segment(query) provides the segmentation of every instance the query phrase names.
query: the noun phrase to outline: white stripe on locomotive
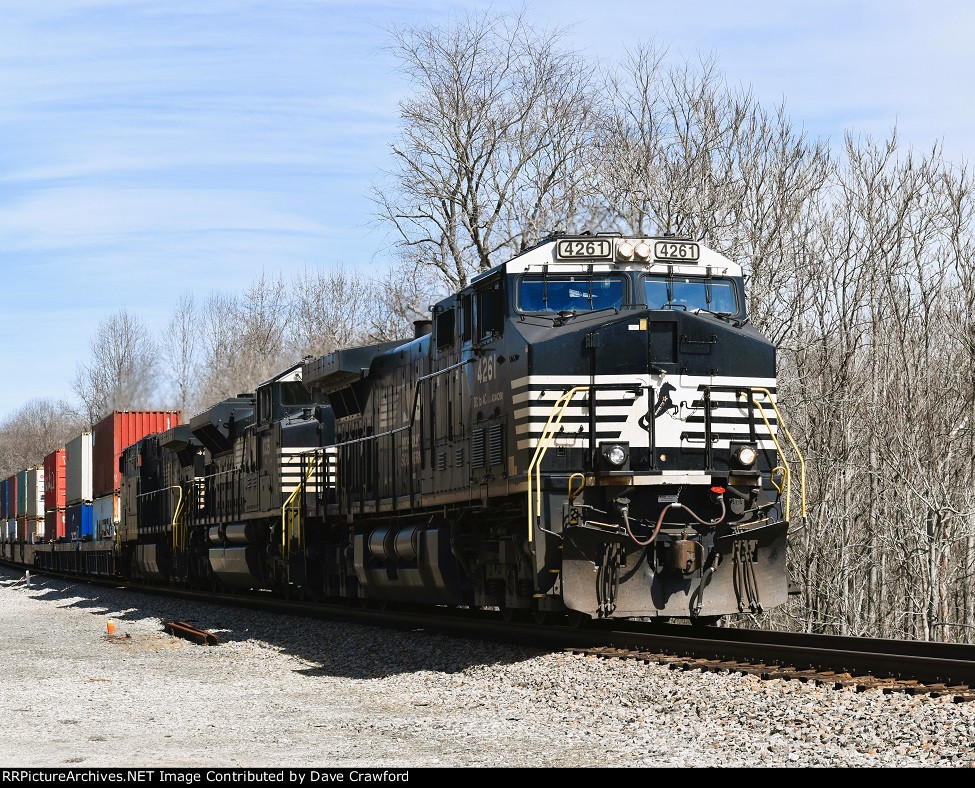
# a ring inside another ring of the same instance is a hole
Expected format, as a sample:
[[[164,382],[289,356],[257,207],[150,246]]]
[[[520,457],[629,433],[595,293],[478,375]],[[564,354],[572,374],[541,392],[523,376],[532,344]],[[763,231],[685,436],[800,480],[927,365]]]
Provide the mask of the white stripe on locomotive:
[[[728,448],[732,441],[750,440],[753,425],[759,448],[774,449],[774,444],[765,425],[757,409],[749,411],[747,397],[741,396],[733,389],[764,388],[774,395],[775,379],[734,376],[706,376],[674,375],[655,382],[645,375],[553,376],[525,376],[512,383],[515,427],[518,449],[535,448],[556,402],[574,386],[621,384],[652,385],[657,392],[665,382],[673,386],[670,396],[672,405],[655,419],[655,445],[661,449],[699,446],[705,439],[703,394],[705,387],[722,387],[711,391],[711,420],[712,448]],[[649,446],[649,432],[644,425],[653,406],[646,401],[645,387],[641,396],[627,389],[597,389],[595,395],[598,411],[597,440],[624,440],[636,447]],[[555,445],[584,446],[588,438],[589,426],[588,394],[579,392],[565,407]],[[777,429],[777,419],[771,406],[759,398],[774,434]],[[629,400],[631,404],[619,404],[620,399]]]
[[[316,470],[307,480],[306,492],[319,493],[319,482],[324,482],[322,488],[327,489],[335,488],[337,477],[337,447],[331,446],[323,449],[315,447],[297,447],[279,448],[278,455],[282,493],[287,496],[302,482],[309,469],[317,458],[317,452],[325,451],[324,470]]]

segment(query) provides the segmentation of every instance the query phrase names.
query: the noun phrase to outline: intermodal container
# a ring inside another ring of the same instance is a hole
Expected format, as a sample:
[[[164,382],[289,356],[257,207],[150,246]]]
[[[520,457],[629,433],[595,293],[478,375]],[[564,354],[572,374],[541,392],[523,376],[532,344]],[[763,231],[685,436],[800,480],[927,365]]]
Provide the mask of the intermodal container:
[[[17,537],[16,520],[14,519],[8,519],[2,522],[3,530],[3,535],[8,542],[15,542]]]
[[[92,504],[87,502],[67,506],[65,513],[65,527],[67,538],[74,540],[93,537],[93,525]]]
[[[45,510],[45,479],[43,466],[35,466],[25,470],[26,481],[25,482],[26,496],[24,513],[27,517],[35,520],[39,519],[43,522]]]
[[[51,452],[44,459],[44,492],[45,512],[52,510],[63,509],[66,505],[66,449],[62,447]]]
[[[121,482],[119,463],[123,450],[147,435],[162,432],[181,424],[181,411],[114,411],[95,425],[92,432],[93,490],[93,497],[98,498],[116,493],[120,490]]]
[[[28,542],[27,523],[28,521],[26,516],[16,518],[17,528],[17,539],[21,542]]]
[[[51,541],[63,540],[66,536],[66,512],[62,507],[61,509],[51,510],[50,509],[45,512],[45,534],[47,539]]]
[[[43,516],[39,518],[33,517],[27,517],[27,528],[29,541],[37,543],[46,541],[45,520]]]
[[[114,536],[120,520],[120,497],[117,493],[94,499],[93,506],[94,534],[96,539],[108,539]]]
[[[20,518],[26,516],[26,501],[27,497],[26,490],[26,469],[17,472],[16,476],[17,492],[17,503],[15,517]]]
[[[74,438],[66,444],[66,506],[92,501],[93,496],[92,491],[92,433],[84,432]]]
[[[9,483],[8,479],[5,478],[0,481],[0,520],[4,520],[8,519],[8,493]]]
[[[8,519],[12,520],[16,518],[18,505],[17,498],[17,475],[15,474],[8,478],[8,510],[7,515]]]

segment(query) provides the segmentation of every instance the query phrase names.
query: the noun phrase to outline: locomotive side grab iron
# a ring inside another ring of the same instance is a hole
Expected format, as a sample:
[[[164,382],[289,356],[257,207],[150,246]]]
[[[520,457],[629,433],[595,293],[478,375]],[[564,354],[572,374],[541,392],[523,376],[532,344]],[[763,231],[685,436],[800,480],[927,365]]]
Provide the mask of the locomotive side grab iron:
[[[805,500],[801,460],[775,404],[775,348],[747,321],[741,268],[691,239],[582,235],[551,238],[477,277],[466,289],[437,303],[411,340],[347,349],[294,365],[248,394],[224,401],[168,432],[147,436],[127,449],[123,458],[122,513],[116,535],[100,543],[3,544],[6,556],[41,566],[98,570],[199,587],[264,588],[312,598],[499,608],[506,617],[563,613],[573,618],[677,617],[703,621],[781,606],[788,597],[786,558],[791,499]],[[101,554],[101,560],[79,562],[81,552]]]

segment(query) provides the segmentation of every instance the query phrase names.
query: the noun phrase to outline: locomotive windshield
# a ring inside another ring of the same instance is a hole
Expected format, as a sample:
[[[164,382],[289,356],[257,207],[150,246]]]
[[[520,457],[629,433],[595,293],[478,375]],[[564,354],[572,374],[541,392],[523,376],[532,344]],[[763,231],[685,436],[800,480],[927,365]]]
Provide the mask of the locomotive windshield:
[[[518,290],[518,307],[522,312],[594,311],[609,308],[619,308],[622,304],[625,291],[625,282],[623,277],[615,276],[563,276],[533,277],[526,276],[521,279]]]
[[[700,277],[652,275],[644,277],[647,306],[652,309],[673,308],[692,310],[698,309],[721,314],[737,314],[739,310],[735,284],[732,280]]]

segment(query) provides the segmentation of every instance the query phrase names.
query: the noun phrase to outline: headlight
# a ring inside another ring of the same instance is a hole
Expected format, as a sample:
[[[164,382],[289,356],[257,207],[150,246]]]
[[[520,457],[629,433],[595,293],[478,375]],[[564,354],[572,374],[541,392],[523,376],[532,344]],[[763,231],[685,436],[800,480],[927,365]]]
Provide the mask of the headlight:
[[[757,459],[757,453],[755,449],[749,446],[742,446],[737,449],[735,456],[737,462],[743,467],[749,467],[753,466]]]
[[[634,248],[632,243],[628,241],[622,241],[617,248],[617,257],[622,260],[628,260],[632,259],[634,252]]]
[[[603,466],[612,469],[622,469],[628,464],[629,456],[629,448],[627,443],[608,443],[600,445],[600,452],[603,458]]]

